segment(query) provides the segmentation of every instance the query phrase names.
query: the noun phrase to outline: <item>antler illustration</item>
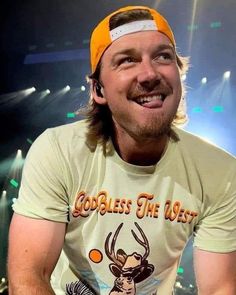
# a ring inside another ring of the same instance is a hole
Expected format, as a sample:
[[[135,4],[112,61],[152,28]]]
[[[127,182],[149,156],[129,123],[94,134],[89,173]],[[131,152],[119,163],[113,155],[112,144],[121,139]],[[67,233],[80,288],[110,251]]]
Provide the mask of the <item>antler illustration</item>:
[[[105,251],[108,258],[112,261],[118,266],[122,267],[123,265],[123,263],[117,259],[115,252],[115,245],[117,238],[118,235],[120,231],[122,226],[123,226],[123,223],[121,223],[117,229],[112,240],[111,245],[110,251],[109,248],[109,241],[112,234],[112,232],[109,233],[106,239],[105,244]]]
[[[141,282],[147,278],[152,274],[154,270],[154,266],[148,263],[147,258],[149,254],[150,250],[148,240],[140,226],[135,222],[135,225],[142,237],[142,239],[138,237],[134,230],[131,230],[133,236],[136,241],[137,242],[144,247],[145,251],[144,256],[136,252],[129,255],[127,255],[123,249],[118,249],[115,254],[115,247],[117,238],[122,227],[123,223],[119,225],[115,232],[111,242],[111,247],[109,244],[112,233],[111,231],[106,238],[105,245],[105,251],[107,256],[113,263],[109,264],[110,270],[115,277],[114,285],[109,294],[110,295],[126,294],[127,295],[136,295],[136,284]]]
[[[135,232],[132,229],[131,231],[136,241],[140,244],[145,248],[145,252],[142,258],[142,262],[143,261],[148,257],[150,250],[148,240],[140,226],[139,226],[137,222],[135,222],[135,225],[138,229],[143,239],[143,241],[139,239]]]

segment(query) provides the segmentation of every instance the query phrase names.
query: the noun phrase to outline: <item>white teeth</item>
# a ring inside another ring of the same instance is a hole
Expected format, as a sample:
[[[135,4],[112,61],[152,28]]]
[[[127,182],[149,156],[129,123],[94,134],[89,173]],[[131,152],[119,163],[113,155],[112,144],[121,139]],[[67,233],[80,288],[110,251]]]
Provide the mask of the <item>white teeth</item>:
[[[136,99],[136,102],[140,104],[142,104],[157,100],[163,100],[163,95],[159,94],[161,95],[150,96],[144,97],[140,97]]]

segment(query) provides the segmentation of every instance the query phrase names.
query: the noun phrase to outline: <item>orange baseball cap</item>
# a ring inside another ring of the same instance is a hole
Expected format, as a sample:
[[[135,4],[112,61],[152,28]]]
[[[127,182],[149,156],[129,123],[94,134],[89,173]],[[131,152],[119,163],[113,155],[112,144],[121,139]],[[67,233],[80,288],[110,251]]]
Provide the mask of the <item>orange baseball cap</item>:
[[[156,30],[166,35],[170,39],[171,43],[175,46],[175,41],[173,33],[168,23],[164,17],[155,10],[145,6],[128,6],[119,9],[105,17],[95,28],[92,33],[90,43],[90,55],[91,69],[93,74],[103,54],[110,44],[115,40],[124,35],[140,31],[151,30]],[[116,14],[122,12],[133,10],[140,9],[148,10],[154,20],[139,20],[135,21],[119,26],[113,30],[110,30],[109,22],[111,17]]]

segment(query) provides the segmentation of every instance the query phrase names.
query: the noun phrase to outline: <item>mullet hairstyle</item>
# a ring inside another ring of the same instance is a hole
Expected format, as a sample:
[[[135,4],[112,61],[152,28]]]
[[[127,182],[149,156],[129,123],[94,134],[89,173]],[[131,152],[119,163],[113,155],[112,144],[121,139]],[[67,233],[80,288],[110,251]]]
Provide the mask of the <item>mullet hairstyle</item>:
[[[90,92],[90,98],[88,104],[77,112],[85,117],[88,123],[87,139],[90,146],[94,148],[97,143],[105,144],[108,140],[113,134],[113,123],[111,113],[107,105],[101,105],[97,104],[93,98],[91,89]],[[142,9],[136,9],[128,11],[121,12],[111,17],[109,25],[110,30],[127,23],[139,20],[151,20],[153,19],[151,15],[148,10]],[[185,99],[186,91],[186,87],[182,80],[182,95],[176,115],[172,123],[175,125],[182,125],[186,123],[188,119],[186,112],[186,103]],[[189,57],[182,57],[176,53],[177,64],[179,68],[180,74],[182,76],[187,73],[189,66]],[[91,87],[93,87],[94,81],[98,82],[100,78],[101,64],[101,58],[94,73],[87,77],[87,81],[89,82]]]

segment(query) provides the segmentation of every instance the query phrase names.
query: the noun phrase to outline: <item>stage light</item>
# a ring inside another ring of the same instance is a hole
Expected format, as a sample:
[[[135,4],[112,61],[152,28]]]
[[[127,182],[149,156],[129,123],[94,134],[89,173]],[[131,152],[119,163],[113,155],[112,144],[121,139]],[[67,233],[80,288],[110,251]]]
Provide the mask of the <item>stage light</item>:
[[[221,26],[221,22],[213,22],[210,24],[210,28],[215,29],[216,28],[220,28]]]
[[[25,90],[21,91],[24,96],[28,96],[32,94],[32,93],[36,91],[36,88],[34,87],[30,87],[32,88],[29,88]]]
[[[181,282],[177,281],[176,280],[175,287],[179,288],[177,289],[182,289],[182,285]]]
[[[184,81],[186,80],[187,76],[186,74],[185,74],[181,76],[181,80]]]
[[[231,72],[230,71],[226,71],[223,76],[225,80],[226,79],[229,79],[231,75]]]
[[[217,112],[218,113],[223,112],[224,109],[223,106],[215,106],[212,108],[213,112]]]
[[[192,110],[193,113],[202,113],[202,108],[200,107],[194,107]]]
[[[69,91],[71,89],[69,85],[68,84],[65,88],[66,91]]]
[[[30,144],[34,143],[33,142],[30,138],[27,138],[27,142]]]
[[[67,118],[75,118],[75,113],[71,112],[67,113]]]
[[[17,158],[22,157],[22,152],[19,148],[17,151],[17,153],[16,157],[19,157]]]
[[[198,0],[194,0],[190,2],[192,2],[192,9],[191,22],[189,26],[188,27],[189,33],[190,31],[189,39],[188,48],[188,52],[191,52],[193,37],[194,34],[197,29],[198,31],[198,25],[195,20],[196,18],[197,5],[199,1]]]
[[[82,85],[80,89],[82,90],[80,91],[85,91],[86,90],[85,86]]]
[[[196,31],[198,29],[198,25],[196,24],[190,24],[192,25],[188,25],[188,30],[191,31]]]
[[[46,96],[50,94],[50,90],[49,89],[45,89],[47,90],[44,90],[39,93],[38,100],[42,100],[45,99]]]
[[[178,267],[177,272],[177,274],[183,274],[184,272],[184,271],[183,267]]]
[[[8,191],[4,190],[3,189],[1,197],[4,198],[2,197],[6,197],[7,192]]]
[[[16,188],[20,185],[19,184],[15,179],[11,179],[10,182],[11,185],[15,188]]]
[[[206,84],[207,82],[207,78],[205,77],[203,77],[201,81],[202,84]]]

